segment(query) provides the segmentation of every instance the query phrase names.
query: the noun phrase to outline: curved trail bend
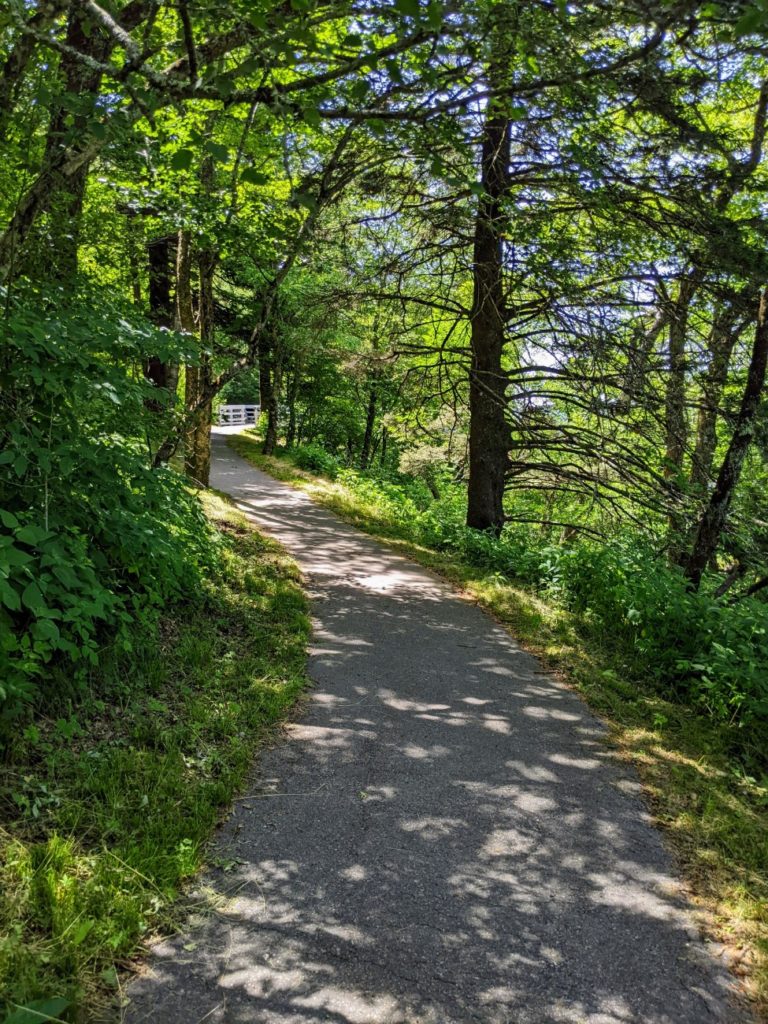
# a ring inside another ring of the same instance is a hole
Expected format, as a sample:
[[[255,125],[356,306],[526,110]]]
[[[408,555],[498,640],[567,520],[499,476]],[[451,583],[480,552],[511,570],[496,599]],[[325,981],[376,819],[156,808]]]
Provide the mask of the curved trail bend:
[[[259,758],[252,793],[240,801],[216,840],[217,855],[238,864],[230,873],[213,872],[204,882],[229,895],[181,935],[154,948],[147,973],[130,986],[127,1024],[459,1024],[702,1024],[739,1019],[728,1001],[728,974],[697,936],[659,834],[650,824],[635,777],[605,746],[603,728],[575,694],[544,673],[501,627],[431,574],[366,537],[295,491],[250,467],[216,436],[212,485],[231,494],[256,525],[281,541],[302,565],[313,601],[315,628],[309,671],[314,684],[308,708],[281,743]]]

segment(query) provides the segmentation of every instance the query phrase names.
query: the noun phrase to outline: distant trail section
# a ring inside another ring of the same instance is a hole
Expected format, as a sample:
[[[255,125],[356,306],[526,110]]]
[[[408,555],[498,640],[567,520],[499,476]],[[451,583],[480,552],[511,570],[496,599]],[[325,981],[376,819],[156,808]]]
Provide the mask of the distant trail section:
[[[185,933],[154,947],[146,973],[128,988],[127,1024],[583,1024],[704,1024],[745,1020],[733,999],[730,977],[715,949],[700,940],[660,835],[651,825],[635,774],[606,745],[605,731],[576,694],[554,679],[495,622],[442,581],[316,506],[307,496],[261,473],[227,448],[224,433],[216,433],[212,486],[229,493],[257,526],[283,543],[304,569],[316,623],[308,670],[314,687],[306,710],[280,743],[260,757],[251,786],[216,839],[212,870],[199,887],[210,908],[192,919]]]

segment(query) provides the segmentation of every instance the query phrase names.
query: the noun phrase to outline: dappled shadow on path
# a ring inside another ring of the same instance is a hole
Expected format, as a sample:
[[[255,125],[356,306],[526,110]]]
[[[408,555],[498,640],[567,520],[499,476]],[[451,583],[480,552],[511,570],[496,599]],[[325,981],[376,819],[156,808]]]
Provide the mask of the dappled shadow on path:
[[[500,627],[423,570],[363,537],[308,500],[219,451],[214,481],[300,558],[314,599],[315,631],[310,667],[314,688],[307,714],[289,729],[289,740],[262,756],[251,793],[239,803],[217,840],[215,855],[232,869],[214,871],[206,881],[222,895],[184,936],[156,947],[149,973],[131,986],[127,1021],[311,1024],[445,1024],[474,1021],[486,1024],[693,1024],[736,1017],[726,1007],[727,975],[697,938],[657,833],[650,827],[633,774],[615,760],[603,743],[603,730],[574,694],[549,677]]]

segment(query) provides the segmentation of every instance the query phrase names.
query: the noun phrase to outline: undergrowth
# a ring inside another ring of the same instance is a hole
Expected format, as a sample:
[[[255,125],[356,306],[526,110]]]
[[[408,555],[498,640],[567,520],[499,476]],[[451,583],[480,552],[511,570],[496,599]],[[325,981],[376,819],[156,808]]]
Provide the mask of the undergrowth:
[[[463,589],[567,681],[578,688],[593,709],[607,721],[614,742],[626,758],[637,766],[656,819],[664,827],[707,932],[727,944],[733,970],[744,979],[745,990],[760,1011],[768,1015],[768,786],[762,770],[765,755],[734,726],[731,716],[711,716],[705,706],[685,703],[676,687],[662,687],[663,679],[641,672],[642,659],[630,657],[621,639],[622,622],[610,629],[583,604],[565,604],[562,586],[533,589],[533,572],[524,581],[499,571],[498,564],[469,549],[440,550],[426,543],[422,512],[430,501],[417,494],[404,515],[397,485],[376,481],[346,469],[334,473],[334,479],[315,476],[296,466],[290,456],[263,457],[256,436],[242,433],[229,439],[232,447],[261,469],[308,492],[317,501],[357,527],[387,542]],[[673,665],[690,637],[673,633],[681,624],[669,623],[665,642]],[[493,546],[492,538],[479,537],[479,545]],[[766,670],[755,665],[756,680]]]
[[[182,885],[201,868],[207,838],[243,781],[265,730],[283,716],[302,691],[308,621],[297,569],[277,545],[256,532],[219,497],[207,495],[206,510],[223,536],[219,566],[196,603],[170,606],[155,631],[134,636],[131,651],[118,644],[102,651],[88,675],[88,697],[76,696],[63,708],[39,716],[10,744],[0,771],[0,1018],[27,1023],[50,1018],[79,1022],[107,999],[119,999],[119,973],[152,933],[172,928]]]

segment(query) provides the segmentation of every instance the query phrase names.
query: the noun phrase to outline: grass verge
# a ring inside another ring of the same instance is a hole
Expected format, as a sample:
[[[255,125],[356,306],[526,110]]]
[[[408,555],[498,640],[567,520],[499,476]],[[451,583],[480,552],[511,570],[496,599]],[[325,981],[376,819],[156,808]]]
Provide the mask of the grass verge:
[[[79,1021],[119,995],[119,967],[130,961],[151,933],[172,928],[179,908],[174,905],[184,884],[202,865],[206,841],[245,778],[267,729],[281,719],[303,690],[309,620],[297,567],[276,544],[255,531],[220,497],[209,493],[202,499],[222,538],[221,572],[194,604],[169,610],[156,637],[137,637],[131,655],[106,649],[90,681],[90,695],[37,722],[16,739],[0,773],[0,1021],[28,1024],[48,1019]]]
[[[656,820],[665,831],[699,914],[703,931],[726,945],[731,965],[759,1017],[768,1021],[768,791],[764,782],[746,775],[729,753],[732,747],[731,731],[684,706],[664,698],[638,679],[629,679],[611,651],[610,637],[598,635],[575,615],[507,579],[415,542],[400,522],[394,523],[374,505],[343,484],[299,470],[285,454],[267,459],[260,452],[260,441],[251,434],[230,437],[230,447],[272,476],[305,490],[313,499],[351,523],[448,579],[509,628],[516,638],[577,689],[609,726],[611,739],[623,756],[636,765]]]

